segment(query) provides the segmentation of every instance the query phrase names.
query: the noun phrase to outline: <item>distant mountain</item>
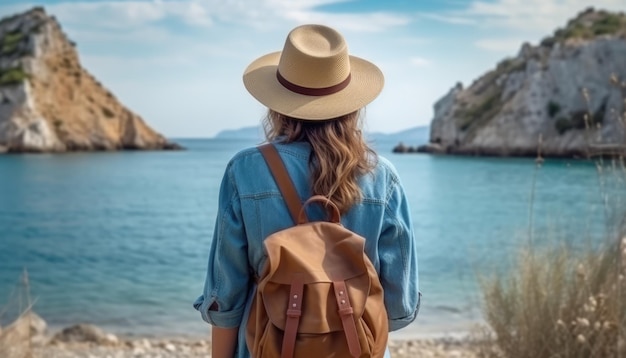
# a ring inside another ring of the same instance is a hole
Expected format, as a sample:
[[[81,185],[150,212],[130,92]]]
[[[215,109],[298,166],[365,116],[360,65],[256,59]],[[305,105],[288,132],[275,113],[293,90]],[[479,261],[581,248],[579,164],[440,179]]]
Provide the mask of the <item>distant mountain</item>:
[[[249,127],[245,127],[237,129],[227,130],[222,131],[217,134],[214,138],[219,139],[248,139],[259,140],[264,138],[263,129],[259,126],[251,126]]]
[[[410,146],[416,146],[428,143],[430,134],[430,126],[417,126],[398,132],[388,134],[376,132],[365,133],[369,140],[376,142],[393,142],[393,144],[403,143]]]
[[[400,142],[402,142],[407,145],[415,146],[428,143],[430,132],[430,126],[419,126],[393,133],[389,133],[372,132],[366,133],[366,137],[371,141],[375,143],[381,142],[388,143],[392,142],[394,145]],[[253,126],[251,127],[245,127],[238,129],[221,131],[213,138],[220,139],[248,139],[259,140],[263,138],[263,129],[259,126]]]

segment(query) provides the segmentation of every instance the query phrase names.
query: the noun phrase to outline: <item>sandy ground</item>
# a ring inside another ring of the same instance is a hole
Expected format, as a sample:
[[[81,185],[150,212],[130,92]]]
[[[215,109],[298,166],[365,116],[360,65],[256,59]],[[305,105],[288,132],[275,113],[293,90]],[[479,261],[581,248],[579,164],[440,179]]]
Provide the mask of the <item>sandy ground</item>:
[[[157,339],[135,339],[131,340],[121,340],[116,344],[101,345],[90,343],[59,343],[43,345],[31,348],[33,357],[50,358],[128,358],[132,357],[159,358],[181,358],[210,357],[210,342],[206,340]],[[389,343],[393,358],[412,357],[477,357],[473,346],[467,339],[457,338],[436,338],[430,339],[394,340]]]

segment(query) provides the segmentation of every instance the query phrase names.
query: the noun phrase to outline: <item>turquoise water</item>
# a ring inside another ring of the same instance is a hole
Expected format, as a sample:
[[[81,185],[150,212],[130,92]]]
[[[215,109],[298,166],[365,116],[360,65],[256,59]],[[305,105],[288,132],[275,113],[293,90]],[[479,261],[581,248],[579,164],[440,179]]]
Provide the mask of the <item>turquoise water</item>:
[[[78,153],[59,155],[0,155],[0,309],[0,322],[10,320],[22,271],[27,268],[36,311],[54,328],[80,322],[89,322],[120,334],[201,336],[209,330],[190,305],[202,290],[220,180],[227,161],[238,149],[255,143],[229,140],[182,140],[188,150],[177,152]],[[486,273],[509,264],[516,249],[532,238],[537,245],[552,244],[553,239],[545,240],[545,233],[574,245],[599,243],[617,217],[614,207],[624,202],[624,183],[614,180],[612,174],[599,174],[593,162],[549,160],[537,171],[532,159],[445,157],[422,155],[393,155],[389,152],[394,143],[382,143],[377,146],[396,166],[405,185],[412,209],[419,251],[421,288],[424,294],[423,305],[418,319],[405,333],[429,334],[460,329],[480,319],[476,272]]]

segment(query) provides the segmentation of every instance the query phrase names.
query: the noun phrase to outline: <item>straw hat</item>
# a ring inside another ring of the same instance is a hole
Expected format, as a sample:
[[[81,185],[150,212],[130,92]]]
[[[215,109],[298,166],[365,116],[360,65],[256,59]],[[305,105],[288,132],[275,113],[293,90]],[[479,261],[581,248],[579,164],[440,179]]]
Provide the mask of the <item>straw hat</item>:
[[[363,59],[348,55],[347,43],[341,34],[331,28],[320,25],[304,25],[295,28],[288,35],[282,52],[271,53],[257,59],[246,68],[243,77],[245,87],[257,100],[272,110],[290,117],[307,120],[322,120],[335,118],[352,112],[363,107],[376,98],[382,89],[384,82],[383,74],[377,66]]]

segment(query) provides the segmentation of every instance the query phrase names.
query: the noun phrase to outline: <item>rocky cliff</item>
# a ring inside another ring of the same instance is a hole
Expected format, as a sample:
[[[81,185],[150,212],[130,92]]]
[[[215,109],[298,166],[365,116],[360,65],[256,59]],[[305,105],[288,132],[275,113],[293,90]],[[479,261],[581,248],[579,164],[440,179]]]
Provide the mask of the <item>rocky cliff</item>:
[[[149,127],[139,116],[125,107],[105,88],[81,66],[75,44],[69,40],[54,17],[48,16],[42,8],[35,8],[30,11],[0,20],[0,152],[31,152],[134,149],[177,149],[177,145],[168,141]]]
[[[516,57],[506,59],[466,88],[459,83],[434,105],[434,118],[431,125],[430,143],[420,149],[429,152],[484,155],[500,155],[589,157],[602,154],[615,155],[626,155],[626,116],[624,112],[626,93],[626,15],[588,9],[536,46],[524,44]]]

